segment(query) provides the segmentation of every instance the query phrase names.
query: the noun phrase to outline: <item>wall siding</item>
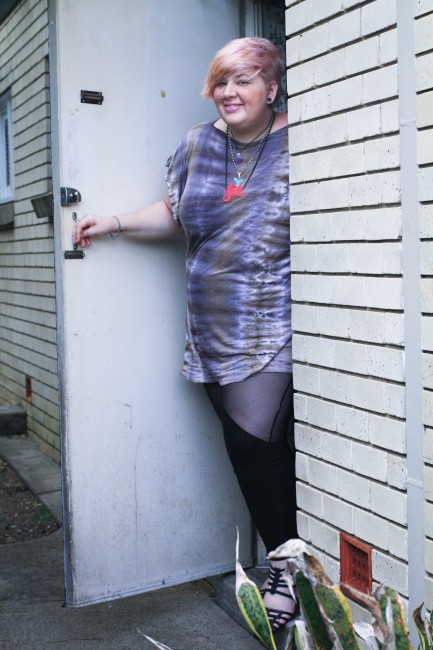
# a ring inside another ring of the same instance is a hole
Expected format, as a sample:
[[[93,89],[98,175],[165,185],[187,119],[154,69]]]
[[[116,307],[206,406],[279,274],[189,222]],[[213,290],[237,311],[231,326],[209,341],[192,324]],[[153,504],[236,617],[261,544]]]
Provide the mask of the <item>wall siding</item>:
[[[59,460],[56,330],[53,240],[53,225],[46,220],[37,218],[29,201],[32,197],[51,191],[50,104],[48,66],[48,21],[46,0],[25,0],[16,7],[0,26],[2,46],[0,54],[0,94],[10,88],[12,99],[12,109],[14,148],[15,222],[13,229],[0,230],[0,403],[23,405],[28,414],[28,432],[52,458]],[[26,401],[25,376],[32,378],[32,402]]]

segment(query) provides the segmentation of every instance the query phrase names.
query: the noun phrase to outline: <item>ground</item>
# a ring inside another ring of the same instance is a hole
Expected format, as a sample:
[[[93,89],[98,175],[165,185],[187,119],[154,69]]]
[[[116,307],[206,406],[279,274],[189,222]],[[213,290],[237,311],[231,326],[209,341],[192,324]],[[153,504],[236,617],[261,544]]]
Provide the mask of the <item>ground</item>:
[[[60,527],[52,515],[22,481],[6,461],[0,458],[0,544],[5,544],[36,539],[50,534]]]

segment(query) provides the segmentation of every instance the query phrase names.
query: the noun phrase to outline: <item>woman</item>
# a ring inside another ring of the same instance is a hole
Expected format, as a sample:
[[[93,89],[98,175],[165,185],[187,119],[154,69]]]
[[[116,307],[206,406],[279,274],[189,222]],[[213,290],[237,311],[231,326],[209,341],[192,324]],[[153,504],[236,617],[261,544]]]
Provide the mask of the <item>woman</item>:
[[[291,339],[287,114],[274,111],[273,106],[278,96],[282,65],[277,48],[267,40],[258,37],[233,40],[215,55],[206,77],[203,95],[213,99],[220,118],[216,121],[198,125],[187,133],[167,163],[167,195],[165,199],[135,212],[110,217],[86,216],[74,227],[73,243],[86,248],[94,236],[109,234],[114,239],[122,232],[131,237],[144,239],[165,238],[183,234],[187,244],[186,276],[188,301],[186,347],[182,374],[191,381],[203,383],[207,394],[222,424],[228,453],[253,520],[269,552],[288,539],[297,536],[294,470],[294,457],[287,444],[287,435],[292,406]],[[296,606],[281,577],[285,561],[271,565],[262,593],[273,629],[277,629],[292,619]]]

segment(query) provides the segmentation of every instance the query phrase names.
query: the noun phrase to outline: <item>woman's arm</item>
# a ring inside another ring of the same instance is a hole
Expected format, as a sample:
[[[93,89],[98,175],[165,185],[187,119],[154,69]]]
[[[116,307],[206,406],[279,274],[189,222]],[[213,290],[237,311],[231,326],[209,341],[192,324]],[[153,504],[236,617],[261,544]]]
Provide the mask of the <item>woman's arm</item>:
[[[92,215],[87,215],[74,225],[72,240],[74,245],[78,245],[83,248],[90,246],[93,237],[118,232],[119,220],[122,232],[131,238],[152,240],[153,239],[167,239],[183,233],[182,229],[176,222],[173,217],[168,195],[164,199],[134,212],[116,215],[117,219],[113,216],[107,217]]]

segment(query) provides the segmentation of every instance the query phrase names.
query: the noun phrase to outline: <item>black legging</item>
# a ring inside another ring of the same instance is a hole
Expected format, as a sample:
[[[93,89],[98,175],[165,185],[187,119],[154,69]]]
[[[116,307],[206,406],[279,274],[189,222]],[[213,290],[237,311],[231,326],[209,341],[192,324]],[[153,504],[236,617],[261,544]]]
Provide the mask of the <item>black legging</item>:
[[[291,538],[297,537],[295,479],[295,458],[293,440],[293,380],[291,374],[261,372],[242,381],[222,386],[216,383],[205,383],[205,389],[222,424],[227,451],[252,518],[268,552]]]

